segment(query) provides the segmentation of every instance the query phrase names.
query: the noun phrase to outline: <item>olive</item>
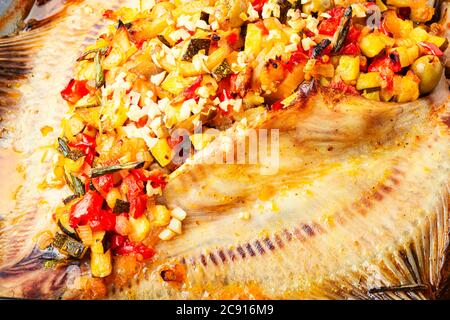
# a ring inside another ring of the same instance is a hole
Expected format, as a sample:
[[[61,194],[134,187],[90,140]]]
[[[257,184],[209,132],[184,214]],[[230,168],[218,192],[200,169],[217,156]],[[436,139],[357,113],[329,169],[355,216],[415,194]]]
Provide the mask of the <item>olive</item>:
[[[443,71],[443,67],[438,57],[431,55],[427,55],[419,58],[412,64],[411,68],[416,75],[420,78],[420,82],[419,87],[421,94],[426,94],[431,92],[437,85],[441,77]]]

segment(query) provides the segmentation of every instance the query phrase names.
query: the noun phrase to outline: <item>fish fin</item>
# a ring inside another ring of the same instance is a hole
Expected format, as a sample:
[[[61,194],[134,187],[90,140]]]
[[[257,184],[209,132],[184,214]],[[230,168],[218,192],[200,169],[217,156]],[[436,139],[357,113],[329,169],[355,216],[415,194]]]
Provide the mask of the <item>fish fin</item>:
[[[72,73],[73,64],[87,45],[94,43],[109,22],[102,18],[103,10],[116,7],[123,0],[109,1],[87,0],[83,1],[67,1],[64,9],[45,21],[34,25],[31,29],[10,37],[0,39],[0,130],[3,130],[0,137],[0,146],[15,149],[20,155],[19,165],[26,180],[26,185],[22,186],[16,193],[13,210],[6,212],[0,212],[0,271],[6,280],[2,282],[12,284],[13,276],[9,271],[26,259],[34,249],[37,235],[43,231],[53,230],[54,225],[51,218],[52,211],[60,202],[63,197],[60,190],[49,188],[38,188],[45,182],[49,182],[49,175],[52,171],[52,157],[58,151],[48,147],[54,145],[59,132],[53,131],[46,136],[42,135],[40,129],[44,126],[55,128],[59,127],[63,111],[66,106],[59,93],[67,83]],[[30,270],[17,276],[24,280],[15,290],[20,293],[14,296],[20,296],[21,288],[34,277],[39,279],[51,271]],[[6,172],[6,179],[10,176]]]
[[[73,273],[76,267],[66,266],[60,266],[56,268],[45,268],[44,263],[47,258],[46,253],[35,247],[28,256],[25,257],[15,264],[9,267],[0,270],[0,297],[38,299],[56,299],[62,296],[69,283],[73,278]]]

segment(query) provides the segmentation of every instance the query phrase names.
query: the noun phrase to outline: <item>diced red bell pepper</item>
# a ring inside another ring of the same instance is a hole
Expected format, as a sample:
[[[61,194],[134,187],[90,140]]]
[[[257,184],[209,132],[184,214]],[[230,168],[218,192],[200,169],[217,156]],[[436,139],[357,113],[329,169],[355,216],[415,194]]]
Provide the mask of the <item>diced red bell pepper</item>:
[[[143,258],[145,260],[152,258],[156,252],[151,248],[147,247],[140,243],[136,243],[131,241],[126,237],[119,235],[113,235],[111,243],[111,247],[113,251],[116,255],[140,254]]]
[[[197,98],[197,94],[195,92],[200,86],[203,79],[203,77],[201,74],[195,81],[182,92],[182,94],[185,100],[194,99],[192,98]]]
[[[337,30],[340,23],[342,17],[344,13],[345,9],[344,7],[335,7],[325,12],[331,16],[331,17],[322,21],[318,26],[318,28],[319,34],[324,35],[333,36],[336,31]]]
[[[78,135],[77,136],[77,140],[74,142],[69,143],[69,146],[80,150],[85,154],[86,157],[84,161],[90,165],[92,165],[94,159],[95,153],[96,143],[95,138],[83,133]]]
[[[308,60],[308,56],[307,55],[300,44],[297,47],[297,51],[293,52],[289,60],[288,61],[283,63],[282,65],[284,69],[290,72],[292,72],[295,66],[299,64]]]
[[[103,14],[103,17],[107,19],[114,20],[116,19],[116,16],[113,10],[107,9],[109,10],[105,10]]]
[[[103,197],[95,191],[88,191],[81,200],[72,206],[69,219],[69,223],[72,228],[75,228],[80,225],[84,225],[88,224],[91,218],[96,215],[101,210],[103,202]]]
[[[100,210],[94,214],[90,219],[89,221],[89,225],[93,231],[113,231],[115,230],[116,220],[116,216],[117,215],[113,214],[111,210]]]
[[[234,48],[237,43],[239,40],[239,35],[235,32],[232,33],[226,37],[227,42],[230,47]]]
[[[359,93],[354,86],[343,83],[345,82],[340,81],[339,82],[335,82],[331,83],[330,87],[342,93],[349,94],[353,94],[358,95]]]
[[[166,184],[165,178],[163,173],[161,172],[146,172],[145,173],[143,169],[134,169],[133,171],[132,169],[132,174],[136,176],[139,180],[143,181],[147,181],[151,183],[153,188],[157,188],[159,187],[164,188]],[[181,143],[183,139],[181,139],[180,143]],[[184,137],[179,137],[182,138]]]
[[[132,217],[136,219],[142,216],[144,213],[147,207],[148,195],[144,193],[140,193],[138,194],[134,194],[127,198],[130,204],[130,212],[129,212]]]
[[[99,177],[93,178],[92,177],[92,182],[95,188],[102,193],[106,194],[114,187],[113,176],[112,174],[107,174]]]
[[[391,72],[391,71],[395,73],[401,71],[401,67],[400,60],[397,53],[395,51],[388,54],[390,55],[380,56],[376,57],[369,66],[368,69],[369,72],[374,72],[378,71],[382,74]]]
[[[126,186],[128,190],[127,193],[128,202],[130,203],[130,215],[135,218],[139,217],[145,212],[148,200],[148,196],[143,192],[144,186],[143,181],[138,178],[135,174],[131,173],[123,179],[123,182]]]
[[[440,50],[438,46],[432,43],[424,41],[420,42],[417,44],[426,50],[427,54],[434,55],[438,57],[444,56],[443,55],[444,53]]]
[[[284,106],[281,101],[279,101],[275,102],[273,105],[272,103],[271,110],[276,110],[274,111],[281,110]]]
[[[251,3],[254,9],[260,14],[262,13],[263,8],[264,4],[268,1],[266,0],[255,0],[251,1]]]
[[[66,87],[61,93],[62,98],[68,102],[74,104],[76,103],[90,92],[86,85],[88,81],[83,81],[72,79],[71,79]]]
[[[358,45],[354,43],[349,43],[351,44],[344,45],[344,46],[339,52],[339,54],[346,55],[359,55],[361,51]]]

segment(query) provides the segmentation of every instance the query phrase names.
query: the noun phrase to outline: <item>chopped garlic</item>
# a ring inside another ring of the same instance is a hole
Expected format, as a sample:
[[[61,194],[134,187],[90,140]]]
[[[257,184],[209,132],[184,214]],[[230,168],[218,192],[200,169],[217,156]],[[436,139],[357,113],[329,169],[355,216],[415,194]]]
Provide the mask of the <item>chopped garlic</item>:
[[[167,73],[168,72],[164,71],[158,74],[154,75],[151,76],[151,81],[154,85],[159,86],[163,81],[164,80]]]
[[[175,207],[171,212],[172,217],[173,217],[181,221],[182,221],[186,218],[187,214],[184,210],[178,207]]]
[[[198,20],[196,23],[196,27],[201,29],[208,30],[210,29],[210,26],[203,20]]]
[[[306,51],[307,51],[312,47],[316,45],[316,43],[310,38],[304,38],[304,40],[303,38],[301,42],[302,44],[302,48]]]
[[[169,34],[169,38],[173,41],[176,42],[181,39],[184,40],[188,39],[192,36],[191,35],[187,30],[183,29],[177,29]]]
[[[258,20],[259,18],[259,13],[256,11],[252,5],[249,5],[247,11],[247,19],[252,22]]]
[[[123,128],[124,131],[128,138],[142,138],[150,149],[154,147],[158,140],[157,138],[152,138],[150,135],[150,129],[147,127],[138,128],[133,124],[131,124],[124,127]]]
[[[181,221],[175,218],[172,218],[167,228],[178,234],[181,234],[182,232],[182,225]]]
[[[191,20],[192,18],[192,16],[188,15],[180,15],[177,20],[177,27],[179,28],[184,27],[188,30],[191,31],[195,31],[196,29],[196,24]]]
[[[164,241],[167,241],[172,239],[175,235],[175,234],[172,230],[168,229],[164,229],[159,235],[159,238]]]

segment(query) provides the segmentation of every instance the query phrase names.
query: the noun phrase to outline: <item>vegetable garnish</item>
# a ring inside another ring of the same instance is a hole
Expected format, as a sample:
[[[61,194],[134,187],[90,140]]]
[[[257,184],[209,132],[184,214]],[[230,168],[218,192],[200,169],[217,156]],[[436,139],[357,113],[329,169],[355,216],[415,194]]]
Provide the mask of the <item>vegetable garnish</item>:
[[[126,8],[104,12],[113,25],[80,55],[70,81],[60,94],[70,107],[70,112],[63,121],[63,131],[58,141],[59,156],[54,172],[55,178],[72,190],[53,215],[57,232],[52,248],[57,248],[68,259],[80,259],[89,251],[91,273],[98,279],[114,275],[117,259],[130,257],[141,263],[153,257],[159,241],[168,241],[182,234],[182,224],[187,215],[181,208],[167,208],[160,199],[170,175],[193,153],[199,152],[215,139],[204,133],[209,129],[225,130],[238,123],[244,127],[248,120],[262,113],[287,109],[298,99],[312,94],[321,86],[340,94],[362,95],[368,99],[398,102],[413,101],[435,89],[444,69],[440,60],[448,44],[443,31],[433,25],[431,20],[434,9],[425,3],[416,6],[396,5],[392,0],[386,5],[381,1],[333,6],[332,2],[274,0],[226,0],[227,4],[200,0],[195,4],[162,0],[143,10]],[[171,282],[175,275],[165,271],[163,279]],[[184,130],[184,136],[174,135],[178,130]]]

